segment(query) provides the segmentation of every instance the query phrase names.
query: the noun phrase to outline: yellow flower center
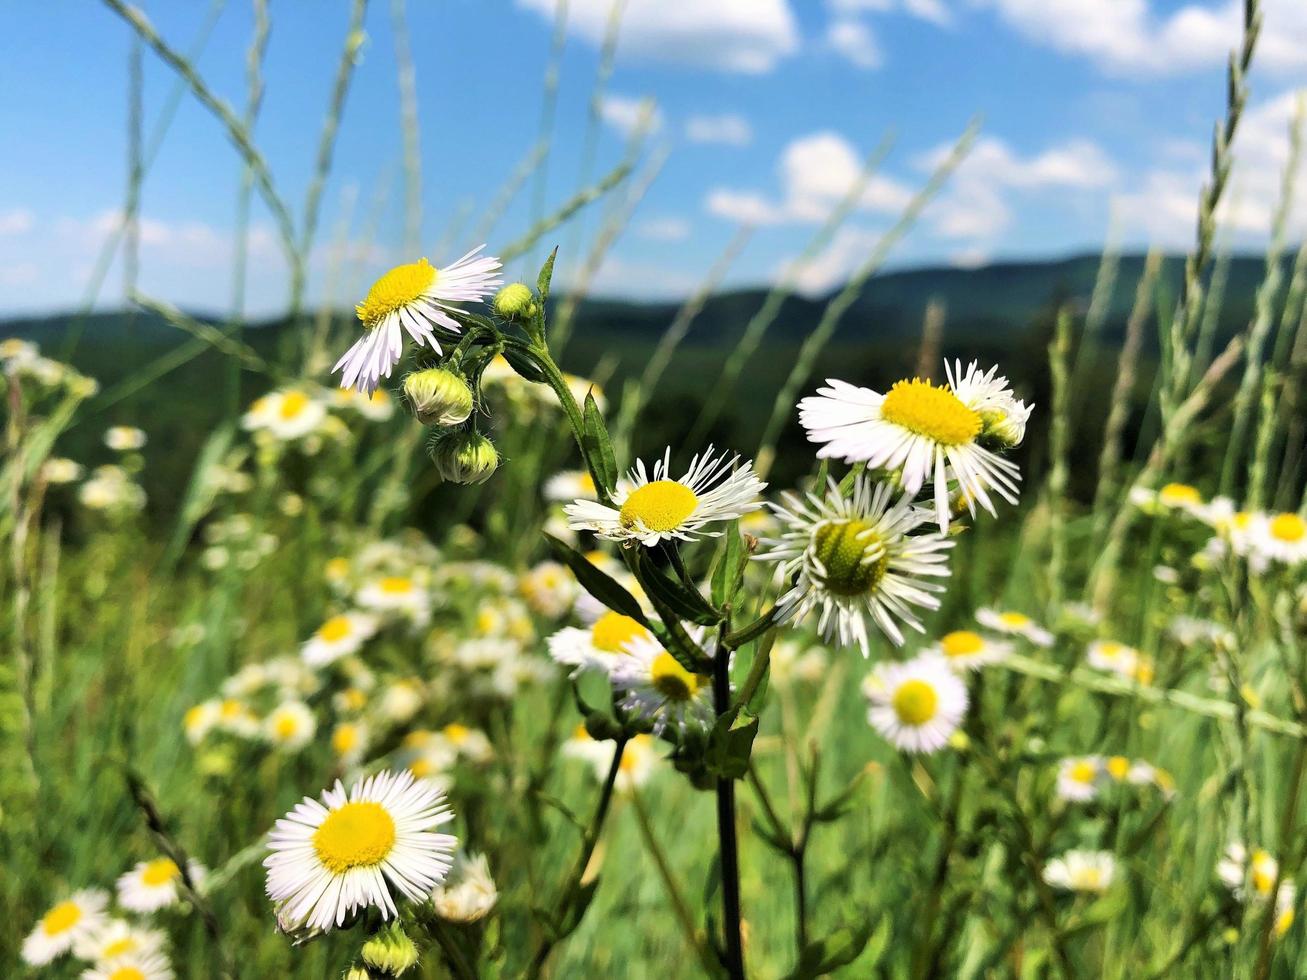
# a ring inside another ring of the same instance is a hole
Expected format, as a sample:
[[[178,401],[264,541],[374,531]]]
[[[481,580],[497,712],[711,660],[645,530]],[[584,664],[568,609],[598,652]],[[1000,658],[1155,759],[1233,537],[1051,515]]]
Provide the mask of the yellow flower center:
[[[1070,767],[1068,774],[1072,781],[1083,784],[1089,784],[1093,782],[1097,774],[1096,766],[1090,760],[1079,760]]]
[[[678,482],[669,480],[659,480],[641,486],[632,492],[620,509],[620,522],[624,528],[632,528],[638,524],[652,531],[663,532],[675,530],[694,512],[698,505],[698,498],[691,489]]]
[[[1295,913],[1294,909],[1290,906],[1277,916],[1275,924],[1275,931],[1277,936],[1283,936],[1292,926],[1294,921]]]
[[[1102,887],[1103,879],[1102,872],[1097,867],[1087,867],[1080,870],[1078,885],[1083,889],[1090,890],[1098,890]]]
[[[158,887],[170,882],[179,875],[179,869],[175,862],[168,858],[159,858],[147,863],[142,872],[142,882],[146,885],[152,887]]]
[[[358,743],[358,732],[356,726],[349,724],[342,724],[335,729],[332,736],[332,745],[337,754],[345,754],[352,750]]]
[[[1252,861],[1252,882],[1255,889],[1259,894],[1268,895],[1273,888],[1278,869],[1277,864],[1267,851],[1258,850],[1253,852]]]
[[[1192,504],[1196,505],[1202,502],[1201,493],[1194,487],[1189,485],[1177,483],[1169,483],[1159,490],[1158,498],[1164,503],[1172,505]]]
[[[1099,653],[1102,657],[1112,660],[1122,656],[1126,652],[1127,648],[1124,644],[1116,641],[1103,641],[1099,646]]]
[[[413,590],[413,585],[412,580],[406,577],[391,576],[382,579],[380,583],[380,588],[383,593],[394,595],[407,594]]]
[[[465,742],[470,734],[470,729],[466,726],[460,723],[455,722],[446,725],[442,730],[443,735],[450,741],[457,745]]]
[[[1271,536],[1280,541],[1288,543],[1296,543],[1302,541],[1307,535],[1307,523],[1295,513],[1283,513],[1278,515],[1270,521],[1269,528]]]
[[[349,636],[351,632],[351,621],[347,616],[339,615],[331,618],[322,625],[316,633],[321,640],[331,643],[339,642]]]
[[[326,578],[335,580],[343,578],[349,573],[349,563],[347,558],[337,556],[331,559],[326,563],[325,570]]]
[[[597,490],[592,475],[588,472],[582,472],[578,478],[578,485],[582,492],[586,494],[594,494]]]
[[[283,713],[277,717],[274,726],[275,734],[279,739],[286,740],[291,738],[296,735],[299,729],[299,724],[296,718],[289,713]]]
[[[110,974],[108,980],[146,980],[146,976],[142,970],[134,966],[128,965],[117,968]]]
[[[1031,618],[1023,614],[1015,612],[1005,612],[999,615],[1000,622],[1008,628],[1017,629],[1025,628],[1031,624]]]
[[[51,936],[61,934],[74,926],[82,919],[83,913],[79,905],[72,900],[62,902],[53,907],[42,919],[42,927],[45,934]]]
[[[356,305],[356,313],[366,329],[373,329],[389,316],[420,299],[436,281],[437,270],[424,258],[415,263],[401,265],[392,269],[374,282],[362,303]]]
[[[365,692],[358,688],[351,687],[341,692],[341,701],[345,709],[355,711],[361,710],[367,704],[367,696]]]
[[[818,528],[813,537],[813,554],[825,570],[824,586],[828,591],[841,596],[856,596],[870,593],[878,587],[886,572],[889,556],[881,539],[867,523],[856,520],[847,520],[827,523]]]
[[[315,851],[322,864],[331,872],[338,875],[357,867],[372,867],[383,861],[389,854],[396,840],[395,821],[383,806],[374,802],[351,802],[331,812],[313,834],[312,840]]]
[[[626,643],[637,637],[647,635],[647,632],[641,624],[632,617],[610,611],[603,614],[594,624],[591,631],[591,642],[596,649],[606,653],[615,654],[624,654]]]
[[[949,632],[941,639],[941,646],[947,657],[961,657],[973,655],[981,652],[985,646],[983,638],[977,633],[967,630]]]
[[[894,695],[892,705],[901,723],[911,726],[920,726],[931,720],[935,716],[938,705],[938,696],[932,685],[920,679],[910,679],[899,686]]]
[[[183,721],[184,728],[189,731],[195,730],[201,726],[207,711],[204,705],[195,705],[185,713]]]
[[[245,707],[240,701],[229,699],[222,702],[220,709],[221,717],[226,720],[231,721],[243,716],[245,712]]]
[[[1125,779],[1129,771],[1130,763],[1126,757],[1118,756],[1113,756],[1108,759],[1106,765],[1107,770],[1114,780],[1120,781]]]
[[[914,378],[910,381],[900,381],[894,384],[881,403],[881,417],[888,421],[947,447],[970,443],[981,432],[982,422],[980,415],[965,405],[947,387],[937,387],[929,381]]]
[[[279,414],[282,420],[289,421],[299,416],[309,404],[310,400],[307,395],[297,391],[293,391],[285,394],[280,403]]]
[[[126,936],[106,945],[100,952],[100,959],[110,960],[134,951],[138,948],[137,940],[131,936]]]
[[[654,658],[650,671],[653,687],[668,700],[682,702],[687,701],[698,691],[701,684],[699,677],[686,669],[669,653],[664,651]]]

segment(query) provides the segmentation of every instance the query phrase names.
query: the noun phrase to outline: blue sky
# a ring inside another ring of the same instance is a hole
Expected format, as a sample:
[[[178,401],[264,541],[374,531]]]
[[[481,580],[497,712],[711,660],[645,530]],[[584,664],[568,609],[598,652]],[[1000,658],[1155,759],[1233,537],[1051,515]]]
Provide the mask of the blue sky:
[[[970,264],[1099,248],[1109,234],[1127,246],[1188,243],[1212,122],[1223,109],[1225,53],[1238,37],[1239,0],[626,0],[590,177],[606,172],[623,156],[632,120],[648,105],[654,124],[641,161],[666,160],[590,284],[596,293],[677,297],[694,288],[743,222],[755,231],[727,275],[728,284],[772,282],[803,249],[873,147],[891,135],[893,148],[854,214],[827,249],[798,271],[801,289],[830,289],[864,257],[969,118],[983,116],[982,137],[954,180],[893,255],[893,264]],[[129,28],[99,3],[6,4],[0,12],[0,125],[10,138],[0,162],[0,313],[69,309],[81,302],[103,242],[120,221],[125,181]],[[422,248],[437,264],[473,242],[483,212],[536,143],[556,0],[407,0],[419,105],[423,177]],[[344,303],[388,265],[405,260],[402,149],[390,0],[372,0],[363,52],[346,106],[312,260],[311,299]],[[241,163],[212,116],[186,95],[167,130],[144,184],[140,283],[145,292],[184,306],[221,312],[233,304],[231,257]],[[281,193],[299,217],[348,18],[348,4],[273,0],[265,100],[254,133]],[[1249,248],[1264,240],[1280,185],[1297,91],[1307,84],[1307,3],[1266,0],[1266,25],[1227,218],[1227,242]],[[545,191],[546,211],[572,195],[583,176],[590,104],[612,0],[571,0]],[[196,64],[212,89],[240,109],[245,101],[245,57],[253,24],[249,3],[227,0]],[[270,216],[256,201],[252,222],[247,308],[273,313],[286,301],[286,277]],[[193,50],[210,5],[155,1],[142,7],[164,38],[181,51]],[[149,51],[144,60],[144,131],[153,133],[174,89],[175,75]],[[564,280],[574,279],[604,214],[602,204],[585,213],[581,230],[557,232]],[[487,236],[491,250],[519,236],[534,215],[534,178]],[[98,296],[102,306],[121,303],[122,271],[115,264]]]

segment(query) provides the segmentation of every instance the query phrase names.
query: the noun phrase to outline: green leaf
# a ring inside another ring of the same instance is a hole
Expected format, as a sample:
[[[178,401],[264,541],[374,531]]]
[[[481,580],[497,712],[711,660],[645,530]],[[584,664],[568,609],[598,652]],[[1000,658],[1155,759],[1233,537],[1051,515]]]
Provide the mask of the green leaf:
[[[812,813],[812,819],[817,822],[832,822],[836,821],[846,814],[852,807],[856,793],[861,786],[866,774],[866,770],[862,770],[853,779],[839,794]]]
[[[589,467],[604,496],[610,496],[615,489],[618,477],[618,469],[610,438],[592,391],[587,391],[583,409],[583,433],[582,444]]]
[[[715,606],[720,607],[733,600],[742,583],[748,555],[739,528],[739,520],[734,520],[723,534],[723,547],[711,579],[711,592],[712,602]]]
[[[658,605],[666,608],[676,619],[709,626],[718,625],[723,619],[721,613],[710,605],[697,591],[664,574],[643,550],[636,559],[642,570],[641,582],[652,600]]]
[[[542,267],[538,277],[537,286],[540,304],[542,308],[548,299],[554,266],[559,247],[555,246]]]
[[[780,854],[788,856],[793,852],[792,842],[784,838],[756,819],[751,822],[754,834]]]
[[[546,541],[557,559],[567,565],[584,589],[607,608],[630,617],[647,626],[648,622],[638,601],[621,585],[564,542],[546,533]]]
[[[515,348],[507,347],[502,352],[505,359],[514,370],[524,379],[533,383],[546,383],[546,378],[534,361],[527,357]]]
[[[719,719],[710,734],[705,763],[709,769],[723,779],[741,779],[747,773],[753,744],[758,731],[759,723],[756,717],[744,719],[738,718],[732,723],[728,714]]]
[[[874,943],[871,923],[845,924],[823,939],[811,942],[804,947],[794,970],[787,976],[787,980],[809,980],[826,975],[843,966],[847,966],[869,949],[874,953],[872,961],[860,964],[860,975],[869,975],[871,969],[883,954],[889,933],[889,918],[883,918],[875,931]]]

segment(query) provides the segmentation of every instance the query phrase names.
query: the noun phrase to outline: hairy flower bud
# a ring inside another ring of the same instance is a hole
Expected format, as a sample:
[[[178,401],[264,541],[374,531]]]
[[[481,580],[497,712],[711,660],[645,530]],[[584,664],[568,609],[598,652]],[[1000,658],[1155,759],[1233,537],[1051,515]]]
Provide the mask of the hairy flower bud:
[[[418,420],[424,424],[448,427],[460,424],[471,416],[474,404],[473,394],[467,383],[459,376],[442,368],[429,368],[408,374],[403,383],[403,390]]]
[[[420,954],[417,948],[396,920],[385,927],[364,944],[360,954],[363,961],[367,966],[386,975],[393,976],[400,976],[417,962]]]
[[[429,452],[439,474],[447,481],[462,484],[478,484],[487,480],[496,470],[499,460],[498,453],[490,440],[479,433],[473,432],[452,433],[437,440],[430,447]]]
[[[499,316],[511,321],[526,319],[534,315],[536,311],[536,303],[534,295],[527,285],[520,283],[512,283],[501,288],[493,300],[493,309]]]

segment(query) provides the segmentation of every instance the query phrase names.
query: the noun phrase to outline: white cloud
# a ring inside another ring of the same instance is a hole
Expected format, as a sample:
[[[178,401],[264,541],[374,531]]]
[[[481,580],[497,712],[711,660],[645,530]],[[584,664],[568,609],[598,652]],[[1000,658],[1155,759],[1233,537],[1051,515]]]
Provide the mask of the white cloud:
[[[811,297],[824,295],[846,280],[855,269],[864,262],[880,238],[881,234],[865,229],[845,225],[838,230],[827,247],[804,264],[796,260],[789,260],[781,265],[780,276],[795,274],[795,290]]]
[[[798,50],[799,30],[788,0],[627,0],[620,25],[619,46],[620,54],[640,60],[668,62],[719,71],[755,74],[770,72],[780,60]],[[593,44],[599,44],[607,32],[612,0],[568,0],[568,29]],[[518,0],[518,5],[552,19],[558,0]]]
[[[1026,37],[1063,52],[1088,57],[1106,71],[1119,74],[1168,74],[1221,66],[1240,37],[1244,0],[1223,0],[1215,6],[1190,2],[1166,16],[1153,14],[1146,0],[972,0],[995,9],[1002,18]],[[1277,72],[1307,67],[1307,4],[1300,0],[1264,0],[1264,23],[1256,62]]]
[[[974,269],[988,264],[991,258],[989,251],[982,247],[976,246],[955,251],[949,255],[949,263],[957,268],[968,269]]]
[[[826,43],[837,53],[847,61],[859,69],[868,70],[880,67],[883,62],[883,57],[875,36],[870,27],[860,21],[841,18],[831,22],[827,29]]]
[[[659,131],[664,123],[663,114],[651,98],[640,99],[616,95],[610,95],[603,98],[600,107],[600,115],[605,122],[623,135],[628,136],[643,126],[646,132],[651,134]]]
[[[728,113],[719,115],[693,115],[687,120],[685,131],[687,140],[694,143],[706,143],[736,146],[746,146],[752,141],[753,131],[748,121],[742,115]]]
[[[760,224],[822,221],[849,192],[862,173],[863,162],[849,142],[837,133],[824,131],[793,140],[783,151],[778,167],[782,190],[781,200],[773,201],[756,192],[722,188],[713,189],[704,204],[709,212],[732,220]],[[907,186],[880,174],[872,174],[858,203],[859,209],[879,213],[896,213],[906,206],[913,193]]]
[[[915,17],[932,22],[940,26],[948,26],[952,24],[952,16],[942,0],[828,0],[827,5],[834,14],[845,15],[867,12],[888,12],[898,9]]]
[[[34,217],[31,211],[23,208],[19,208],[4,212],[0,212],[0,235],[18,235],[23,234],[31,230],[34,224]]]
[[[640,237],[651,240],[672,242],[686,240],[690,235],[692,230],[690,222],[685,218],[669,216],[646,220],[637,227],[637,233]]]

